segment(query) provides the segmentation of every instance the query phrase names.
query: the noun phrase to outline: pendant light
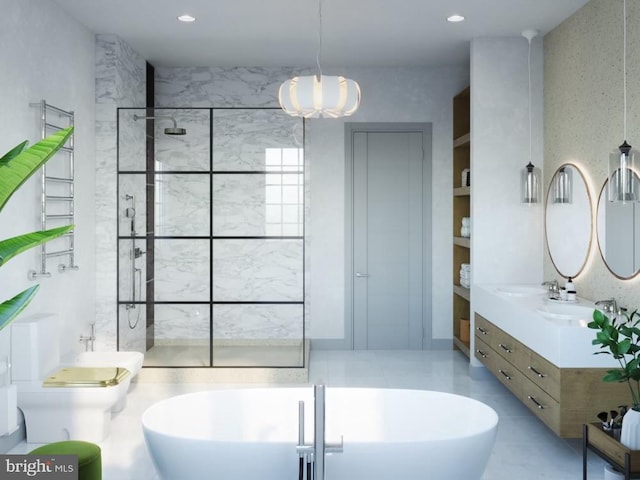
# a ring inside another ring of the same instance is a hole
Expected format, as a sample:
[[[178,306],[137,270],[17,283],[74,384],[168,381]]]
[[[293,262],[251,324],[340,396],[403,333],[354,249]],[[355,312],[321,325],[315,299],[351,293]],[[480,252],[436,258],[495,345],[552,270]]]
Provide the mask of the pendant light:
[[[552,186],[553,184],[553,203],[560,204],[570,204],[572,201],[572,181],[571,170],[566,167],[561,167],[554,176]]]
[[[625,139],[621,145],[611,153],[609,157],[608,182],[608,200],[611,202],[619,202],[623,203],[631,201],[638,201],[638,196],[637,185],[638,181],[635,166],[635,160],[638,152],[630,146],[626,141],[627,131],[627,103],[626,80],[626,39],[627,35],[626,28],[626,0],[623,0],[623,134]]]
[[[539,202],[540,194],[541,177],[540,170],[532,164],[532,119],[531,96],[531,41],[538,34],[538,30],[523,30],[522,34],[528,41],[528,106],[529,128],[529,161],[522,173],[522,199],[523,203],[531,204]]]
[[[296,117],[315,118],[319,117],[334,118],[352,115],[358,109],[360,101],[360,87],[356,81],[340,76],[327,76],[322,74],[321,63],[322,35],[322,0],[318,0],[319,38],[316,60],[318,71],[317,75],[295,77],[285,81],[279,88],[279,102],[282,109],[288,114]]]

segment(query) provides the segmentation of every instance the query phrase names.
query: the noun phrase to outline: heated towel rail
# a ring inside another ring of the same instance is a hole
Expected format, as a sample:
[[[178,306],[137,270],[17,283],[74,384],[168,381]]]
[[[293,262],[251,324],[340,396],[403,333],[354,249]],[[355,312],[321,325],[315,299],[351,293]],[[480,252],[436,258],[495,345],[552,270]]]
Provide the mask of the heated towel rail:
[[[66,155],[58,161],[49,162],[42,167],[41,180],[41,230],[55,227],[74,224],[75,209],[74,200],[74,132],[70,137],[66,146],[62,147],[57,155]],[[40,271],[33,270],[29,271],[29,279],[34,280],[40,277],[50,277],[51,273],[47,271],[47,259],[55,257],[65,257],[67,261],[59,264],[58,269],[61,273],[71,270],[80,269],[75,263],[75,229],[63,236],[61,240],[53,243],[55,250],[47,252],[47,243],[41,245],[41,260]],[[43,139],[55,132],[74,125],[74,112],[64,110],[47,103],[45,99],[29,105],[40,108],[41,135]]]

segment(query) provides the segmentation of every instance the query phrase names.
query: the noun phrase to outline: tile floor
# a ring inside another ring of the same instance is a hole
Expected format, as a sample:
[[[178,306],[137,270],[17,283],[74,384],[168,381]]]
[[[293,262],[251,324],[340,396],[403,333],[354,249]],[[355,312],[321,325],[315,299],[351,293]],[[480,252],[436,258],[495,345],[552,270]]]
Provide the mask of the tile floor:
[[[337,386],[428,389],[460,394],[482,401],[495,409],[500,417],[497,440],[483,480],[526,480],[530,479],[575,480],[582,476],[581,440],[565,441],[557,437],[535,417],[496,380],[471,380],[468,375],[468,361],[460,352],[448,351],[427,352],[417,351],[311,351],[310,383],[323,383],[329,386]],[[158,480],[145,446],[140,423],[141,416],[145,409],[159,400],[183,393],[238,385],[171,384],[139,383],[130,391],[127,407],[113,418],[109,437],[102,444],[103,480]],[[589,480],[603,480],[604,462],[591,453],[589,460]],[[25,453],[36,446],[21,443],[8,453]]]

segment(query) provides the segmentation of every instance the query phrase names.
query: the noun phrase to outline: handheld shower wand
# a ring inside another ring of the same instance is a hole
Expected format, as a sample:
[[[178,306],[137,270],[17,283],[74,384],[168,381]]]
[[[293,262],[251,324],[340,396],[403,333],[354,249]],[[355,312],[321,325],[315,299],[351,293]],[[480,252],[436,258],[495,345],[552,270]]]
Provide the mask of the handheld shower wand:
[[[132,247],[130,251],[131,279],[131,303],[127,304],[126,307],[129,325],[130,329],[135,329],[140,319],[140,309],[137,309],[135,302],[137,301],[136,297],[140,295],[142,284],[142,269],[136,267],[135,260],[144,254],[140,248],[136,247],[136,236],[135,217],[136,213],[135,206],[135,196],[127,194],[124,198],[131,202],[131,206],[125,209],[125,216],[130,219],[130,232],[132,243]],[[130,311],[133,310],[138,310],[135,322],[132,323]],[[138,288],[136,288],[136,280],[138,280]],[[135,295],[137,291],[139,295]]]

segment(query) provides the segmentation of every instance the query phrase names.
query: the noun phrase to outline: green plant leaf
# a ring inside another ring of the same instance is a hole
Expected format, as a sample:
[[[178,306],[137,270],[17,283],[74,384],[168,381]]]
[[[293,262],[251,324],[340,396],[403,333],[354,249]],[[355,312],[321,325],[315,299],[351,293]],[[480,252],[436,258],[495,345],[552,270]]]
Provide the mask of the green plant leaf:
[[[5,154],[0,158],[0,165],[7,163],[12,159],[22,152],[24,150],[28,143],[28,141],[24,141]]]
[[[596,340],[603,344],[607,344],[610,342],[611,338],[609,334],[605,331],[601,331],[596,333]]]
[[[600,328],[606,323],[608,323],[608,317],[602,312],[598,310],[594,310],[592,317],[598,328]]]
[[[622,382],[627,380],[626,376],[624,372],[620,370],[612,370],[608,372],[603,376],[602,380],[605,382]]]
[[[628,353],[631,346],[631,339],[627,338],[618,343],[617,348],[619,356],[620,355],[624,355]]]
[[[7,154],[4,155],[0,161],[0,211],[9,199],[18,188],[50,158],[63,146],[73,131],[73,127],[68,127],[57,132],[42,140],[28,148],[16,153],[20,146],[16,147]]]
[[[33,298],[39,288],[39,285],[35,285],[25,290],[12,298],[3,302],[0,306],[0,330],[7,326],[28,304]]]
[[[34,232],[18,236],[0,241],[0,267],[12,258],[22,252],[65,234],[73,229],[75,225],[67,225],[69,226],[58,227],[50,230]]]

